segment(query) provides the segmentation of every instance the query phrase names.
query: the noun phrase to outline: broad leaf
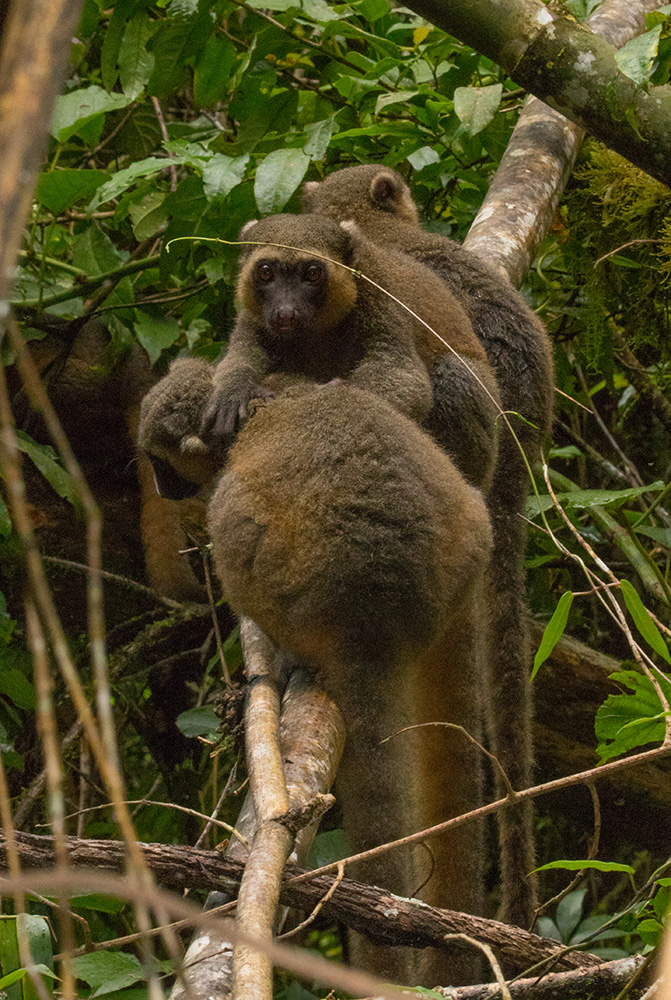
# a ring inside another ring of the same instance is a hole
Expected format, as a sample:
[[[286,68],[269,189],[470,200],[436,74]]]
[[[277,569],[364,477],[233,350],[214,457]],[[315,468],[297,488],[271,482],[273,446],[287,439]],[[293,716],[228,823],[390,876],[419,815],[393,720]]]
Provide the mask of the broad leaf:
[[[0,692],[9,698],[19,708],[26,710],[34,710],[36,702],[34,686],[22,672],[16,668],[3,666],[0,676]]]
[[[152,365],[157,361],[162,351],[172,346],[177,340],[181,334],[181,328],[177,320],[169,317],[138,310],[135,315],[134,328],[138,340],[149,356]]]
[[[203,164],[202,171],[204,192],[209,201],[221,200],[229,194],[242,180],[250,156],[230,157],[220,154],[214,154]]]
[[[37,199],[50,211],[54,214],[58,214],[81,201],[90,199],[98,188],[104,183],[109,180],[111,175],[107,171],[90,169],[71,169],[56,169],[41,175],[37,186]]]
[[[211,706],[206,705],[186,711],[180,714],[177,719],[177,726],[186,737],[209,736],[216,734],[221,722]]]
[[[78,503],[78,495],[76,486],[72,476],[58,463],[55,450],[47,445],[38,444],[23,431],[17,430],[17,441],[19,449],[28,456],[59,496],[63,497],[73,504]]]
[[[484,88],[458,87],[454,93],[454,109],[467,135],[474,136],[483,130],[494,117],[499,107],[503,89],[502,84],[495,84]]]
[[[139,96],[149,81],[154,65],[154,55],[147,48],[147,43],[152,36],[156,27],[155,23],[151,22],[146,12],[140,12],[129,21],[126,27],[119,53],[119,60],[120,80],[124,93],[132,100]]]
[[[660,700],[650,680],[643,674],[630,670],[616,672],[610,678],[629,689],[631,693],[610,695],[596,713],[595,730],[599,743],[597,750],[602,762],[649,743],[661,742],[664,738],[665,726]],[[671,700],[671,681],[657,677],[667,699]]]
[[[305,131],[307,138],[304,147],[304,153],[314,160],[319,161],[323,160],[330,143],[334,127],[334,115],[321,121],[309,123],[305,127]]]
[[[51,133],[60,142],[64,142],[79,131],[96,116],[101,115],[108,111],[127,107],[131,100],[125,94],[111,94],[96,85],[92,86],[71,92],[56,98],[50,129]]]
[[[653,29],[630,40],[622,48],[615,52],[615,59],[620,71],[638,84],[643,86],[648,83],[655,58],[657,54],[662,31],[662,25],[658,23]]]
[[[96,989],[113,980],[118,981],[125,978],[125,985],[129,985],[140,980],[144,979],[144,969],[136,956],[118,951],[100,951],[79,956],[73,959],[74,970],[77,977]],[[117,985],[116,989],[122,988]]]
[[[213,106],[225,98],[230,86],[232,73],[237,60],[237,50],[231,41],[216,35],[209,36],[196,64],[194,74],[194,102],[197,107],[201,108]]]
[[[300,149],[278,149],[268,154],[257,168],[254,189],[257,206],[262,215],[281,212],[290,198],[302,182],[311,159]]]

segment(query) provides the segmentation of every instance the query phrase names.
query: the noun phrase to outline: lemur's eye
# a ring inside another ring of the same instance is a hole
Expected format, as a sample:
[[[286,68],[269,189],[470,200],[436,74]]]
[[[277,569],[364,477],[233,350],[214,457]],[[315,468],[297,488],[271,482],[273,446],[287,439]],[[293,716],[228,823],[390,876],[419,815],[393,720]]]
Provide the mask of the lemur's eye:
[[[324,268],[322,264],[313,262],[306,267],[303,273],[303,280],[311,284],[319,283],[324,278]]]
[[[255,269],[255,276],[258,281],[263,284],[270,284],[274,279],[274,269],[267,263],[259,263]]]

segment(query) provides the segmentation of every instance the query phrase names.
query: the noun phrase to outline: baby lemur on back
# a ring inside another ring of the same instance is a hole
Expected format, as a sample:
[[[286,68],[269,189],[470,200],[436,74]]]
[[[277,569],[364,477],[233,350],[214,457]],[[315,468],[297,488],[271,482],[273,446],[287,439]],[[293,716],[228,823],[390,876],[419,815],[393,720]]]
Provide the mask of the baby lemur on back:
[[[322,182],[308,182],[304,187],[304,210],[328,216],[337,221],[353,219],[369,239],[385,248],[399,248],[438,274],[467,314],[496,374],[504,410],[520,413],[524,420],[510,417],[514,429],[531,463],[538,457],[539,444],[550,429],[553,400],[553,368],[551,346],[545,330],[521,296],[501,275],[457,243],[421,229],[417,209],[406,184],[396,172],[380,165],[360,165],[332,173]],[[498,455],[489,500],[495,537],[489,584],[492,630],[488,711],[491,749],[497,754],[515,789],[532,784],[531,701],[529,679],[531,657],[527,623],[524,560],[527,530],[520,515],[529,489],[525,464],[511,433],[500,419]],[[528,926],[536,900],[533,881],[524,878],[535,866],[531,803],[499,813],[503,897],[500,918]],[[434,421],[451,420],[451,406],[462,404],[460,400],[443,402],[443,392],[450,396],[450,385],[432,379]],[[450,450],[459,468],[468,475],[457,450]],[[464,411],[460,423],[467,426],[471,417]]]
[[[226,354],[214,373],[215,393],[204,417],[203,436],[212,445],[227,446],[245,418],[248,401],[257,395],[260,381],[271,372],[298,374],[322,383],[340,377],[354,385],[375,391],[406,414],[425,423],[454,458],[470,483],[487,486],[493,471],[498,390],[484,353],[461,306],[432,271],[398,251],[378,248],[352,224],[340,226],[325,217],[281,215],[248,224],[240,238],[271,245],[243,248],[237,291],[239,311]],[[410,308],[447,342],[451,349],[395,301],[360,275],[367,276]],[[431,381],[447,387],[432,407]]]
[[[467,484],[447,455],[412,421],[379,396],[338,378],[320,386],[289,375],[264,378],[265,400],[257,403],[233,444],[209,505],[208,524],[217,571],[232,609],[251,618],[297,661],[316,668],[346,719],[347,741],[337,789],[352,850],[359,852],[470,809],[479,793],[478,757],[459,735],[430,728],[384,740],[408,725],[439,720],[476,725],[482,636],[482,588],[491,540],[488,516],[480,492]],[[212,369],[200,359],[178,361],[143,402],[139,442],[153,460],[159,457],[159,479],[172,464],[163,487],[188,493],[188,482],[206,482],[219,462],[196,435],[211,387]],[[482,856],[473,827],[462,827],[427,842],[436,868],[420,895],[429,902],[466,910],[479,904]],[[436,952],[418,957],[407,949],[378,948],[362,940],[355,944],[353,958],[388,978],[409,983],[468,980],[473,965]],[[424,851],[406,849],[385,854],[354,873],[405,896],[415,894],[429,865]],[[419,416],[429,405],[423,365],[406,353],[405,408]]]

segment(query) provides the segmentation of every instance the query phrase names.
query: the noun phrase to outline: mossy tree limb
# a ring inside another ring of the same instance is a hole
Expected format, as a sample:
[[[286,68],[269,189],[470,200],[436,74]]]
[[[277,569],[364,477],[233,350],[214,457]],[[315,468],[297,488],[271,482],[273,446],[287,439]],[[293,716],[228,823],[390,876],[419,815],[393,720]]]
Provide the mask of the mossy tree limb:
[[[650,94],[619,72],[615,57],[617,50],[604,39],[577,22],[554,2],[546,6],[537,0],[435,0],[410,0],[408,6],[427,20],[498,63],[516,83],[590,133],[662,183],[671,184],[671,86],[655,87]]]

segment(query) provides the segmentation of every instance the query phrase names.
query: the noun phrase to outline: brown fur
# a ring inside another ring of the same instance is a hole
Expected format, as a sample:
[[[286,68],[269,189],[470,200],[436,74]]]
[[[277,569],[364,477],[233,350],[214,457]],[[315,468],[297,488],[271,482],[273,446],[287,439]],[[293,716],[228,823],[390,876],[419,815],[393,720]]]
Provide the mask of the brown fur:
[[[123,490],[125,471],[135,466],[135,443],[141,398],[157,380],[145,351],[138,344],[119,362],[110,359],[110,335],[102,320],[90,320],[74,333],[66,327],[60,335],[51,332],[42,341],[30,341],[31,353],[70,442],[94,493],[106,513],[106,494]],[[180,508],[157,495],[152,470],[146,456],[139,455],[136,464],[140,495],[140,525],[148,582],[161,594],[179,600],[204,600],[204,591],[185,558],[178,553],[189,544],[180,525]],[[22,413],[24,401],[20,391],[15,399],[19,418],[31,434],[43,435],[32,412]]]
[[[454,241],[423,231],[409,190],[398,173],[379,165],[350,167],[332,174],[322,183],[305,184],[303,208],[337,220],[353,218],[369,238],[383,247],[398,248],[435,271],[465,310],[496,374],[504,410],[520,413],[527,422],[512,418],[513,425],[531,463],[537,458],[539,443],[549,431],[552,416],[553,374],[551,347],[545,330],[518,293],[505,279]],[[524,554],[527,534],[520,515],[528,490],[527,473],[516,443],[505,426],[500,425],[499,450],[489,497],[494,531],[494,543],[489,586],[492,640],[488,706],[490,742],[516,789],[532,784],[530,655],[524,587]],[[531,803],[499,814],[503,894],[501,919],[528,926],[535,906],[535,885],[526,876],[535,866]],[[472,419],[462,408],[468,398],[455,396],[451,386],[439,373],[433,375],[434,414],[439,424],[468,424]],[[458,465],[466,475],[458,452],[451,451]]]
[[[496,399],[498,390],[482,349],[461,306],[432,271],[397,250],[381,249],[363,237],[356,226],[346,222],[339,226],[325,218],[285,215],[267,218],[243,232],[244,238],[304,248],[299,251],[255,246],[242,254],[238,284],[239,313],[226,354],[215,372],[215,395],[204,420],[203,434],[211,443],[228,445],[244,420],[247,402],[253,397],[260,382],[271,372],[287,372],[325,383],[336,377],[378,393],[408,416],[423,422],[431,409],[429,373],[442,366],[455,393],[465,392],[479,410],[464,447],[460,422],[443,427],[449,453],[457,450],[463,455],[462,470],[471,483],[488,484],[495,456],[494,427],[497,407],[459,359],[464,359]],[[372,284],[342,267],[327,262],[328,293],[324,301],[313,306],[307,334],[282,337],[266,319],[253,278],[255,266],[264,259],[293,272],[312,256],[330,258],[363,273],[418,314],[423,324]],[[458,358],[423,325],[427,324],[452,347]]]
[[[479,758],[463,738],[441,729],[420,730],[380,743],[404,727],[426,721],[450,720],[471,728],[479,715],[482,628],[482,587],[491,538],[486,508],[478,491],[466,483],[447,456],[417,426],[376,395],[342,382],[320,387],[304,382],[284,390],[291,378],[268,380],[278,398],[258,405],[232,447],[209,506],[208,521],[217,571],[232,609],[251,618],[296,659],[320,670],[325,684],[344,714],[349,737],[337,784],[350,844],[357,852],[417,830],[474,806],[479,797]],[[202,361],[179,361],[145,400],[139,441],[148,452],[171,458],[182,473],[191,474],[181,463],[184,442],[192,440],[212,373]],[[421,895],[426,901],[473,910],[481,907],[480,833],[466,826],[429,842],[437,863]],[[391,979],[409,983],[469,980],[469,968],[444,953],[418,956],[407,949],[379,948],[362,940],[355,942],[353,958]],[[416,848],[392,852],[361,867],[355,874],[405,895],[414,894],[431,869],[427,853]]]

